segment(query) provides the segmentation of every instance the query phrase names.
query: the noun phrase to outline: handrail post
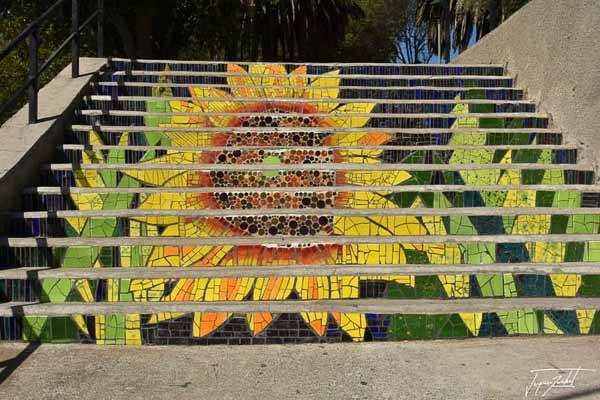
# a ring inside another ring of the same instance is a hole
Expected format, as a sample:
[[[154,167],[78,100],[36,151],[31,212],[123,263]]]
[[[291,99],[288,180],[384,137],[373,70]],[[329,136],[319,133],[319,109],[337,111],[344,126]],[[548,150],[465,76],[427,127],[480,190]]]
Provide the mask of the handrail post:
[[[76,79],[79,75],[79,66],[80,46],[79,23],[79,0],[72,0],[72,32],[74,36],[72,43],[72,77]]]
[[[97,28],[97,57],[103,57],[104,53],[104,0],[98,0]]]
[[[37,26],[31,31],[30,36],[28,49],[29,67],[28,78],[30,82],[28,90],[29,112],[29,123],[33,124],[37,122],[38,106],[38,76],[37,78],[38,70],[38,37]]]

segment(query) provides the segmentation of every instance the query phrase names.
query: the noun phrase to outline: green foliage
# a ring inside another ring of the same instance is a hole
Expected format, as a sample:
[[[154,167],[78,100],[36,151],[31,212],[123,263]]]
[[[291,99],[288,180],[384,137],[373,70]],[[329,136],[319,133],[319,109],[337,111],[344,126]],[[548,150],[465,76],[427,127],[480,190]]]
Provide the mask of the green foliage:
[[[429,61],[425,28],[416,23],[416,0],[127,0],[105,0],[105,55],[115,57],[173,59],[310,62],[346,61],[419,63]],[[3,0],[0,5],[0,48],[4,48],[17,35],[46,10],[51,3],[45,0]],[[10,56],[0,62],[0,103],[4,103],[26,82],[28,68],[27,43],[23,42]],[[39,59],[41,65],[70,34],[70,1],[65,1],[62,7],[55,11],[39,31]],[[44,85],[70,62],[69,47],[40,78],[40,87]],[[96,52],[95,24],[91,24],[82,34],[82,56],[94,56]],[[82,0],[80,4],[82,22],[95,10],[96,0]],[[22,96],[12,109],[0,117],[0,123],[26,102],[26,96]]]

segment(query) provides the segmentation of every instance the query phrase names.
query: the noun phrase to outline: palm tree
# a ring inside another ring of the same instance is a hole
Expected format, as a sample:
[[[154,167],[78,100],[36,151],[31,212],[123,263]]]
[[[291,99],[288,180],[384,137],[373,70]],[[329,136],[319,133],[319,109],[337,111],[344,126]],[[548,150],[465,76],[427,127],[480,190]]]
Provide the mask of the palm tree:
[[[462,51],[467,48],[474,29],[478,40],[495,28],[530,0],[418,0],[417,19],[427,25],[429,47],[435,49],[437,41],[437,24],[439,19],[441,26],[441,33],[442,57],[449,63],[451,49]]]

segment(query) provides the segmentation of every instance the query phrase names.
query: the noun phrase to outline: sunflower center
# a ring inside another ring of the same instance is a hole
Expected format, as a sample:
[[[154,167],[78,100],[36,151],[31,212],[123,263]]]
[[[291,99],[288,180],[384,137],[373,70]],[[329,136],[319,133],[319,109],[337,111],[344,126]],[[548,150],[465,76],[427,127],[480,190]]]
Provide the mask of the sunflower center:
[[[243,165],[262,165],[325,164],[334,162],[335,156],[333,150],[311,149],[309,148],[323,145],[330,134],[301,129],[322,126],[321,119],[309,116],[289,115],[280,110],[269,110],[270,115],[259,115],[239,118],[235,125],[249,128],[274,127],[301,128],[297,131],[275,132],[246,131],[228,133],[224,147],[233,147],[233,149],[215,152],[212,158],[216,164]],[[300,171],[288,170],[238,171],[212,171],[209,175],[213,187],[218,188],[240,187],[240,192],[216,192],[212,195],[218,207],[224,209],[303,209],[308,208],[321,209],[334,207],[337,194],[333,192],[321,193],[283,192],[243,192],[243,187],[263,187],[267,188],[288,187],[297,187],[334,186],[336,182],[336,173],[332,171],[304,170]],[[249,235],[285,235],[298,236],[322,234],[331,234],[333,230],[333,217],[296,215],[298,216],[232,217],[223,219],[230,225]],[[263,149],[255,148],[261,146],[270,147]],[[253,148],[244,149],[245,145]]]

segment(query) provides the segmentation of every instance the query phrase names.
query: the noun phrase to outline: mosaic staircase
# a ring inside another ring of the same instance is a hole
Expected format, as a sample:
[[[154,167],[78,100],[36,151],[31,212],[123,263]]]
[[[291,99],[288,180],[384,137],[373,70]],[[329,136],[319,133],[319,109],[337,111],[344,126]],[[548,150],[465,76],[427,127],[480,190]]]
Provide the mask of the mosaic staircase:
[[[330,342],[517,335],[600,334],[600,190],[591,167],[577,163],[577,146],[563,144],[562,135],[512,81],[500,66],[312,64],[306,65],[200,63],[113,60],[75,113],[74,122],[53,162],[43,170],[40,185],[25,190],[22,210],[6,213],[0,245],[0,339],[109,344],[213,344]]]

